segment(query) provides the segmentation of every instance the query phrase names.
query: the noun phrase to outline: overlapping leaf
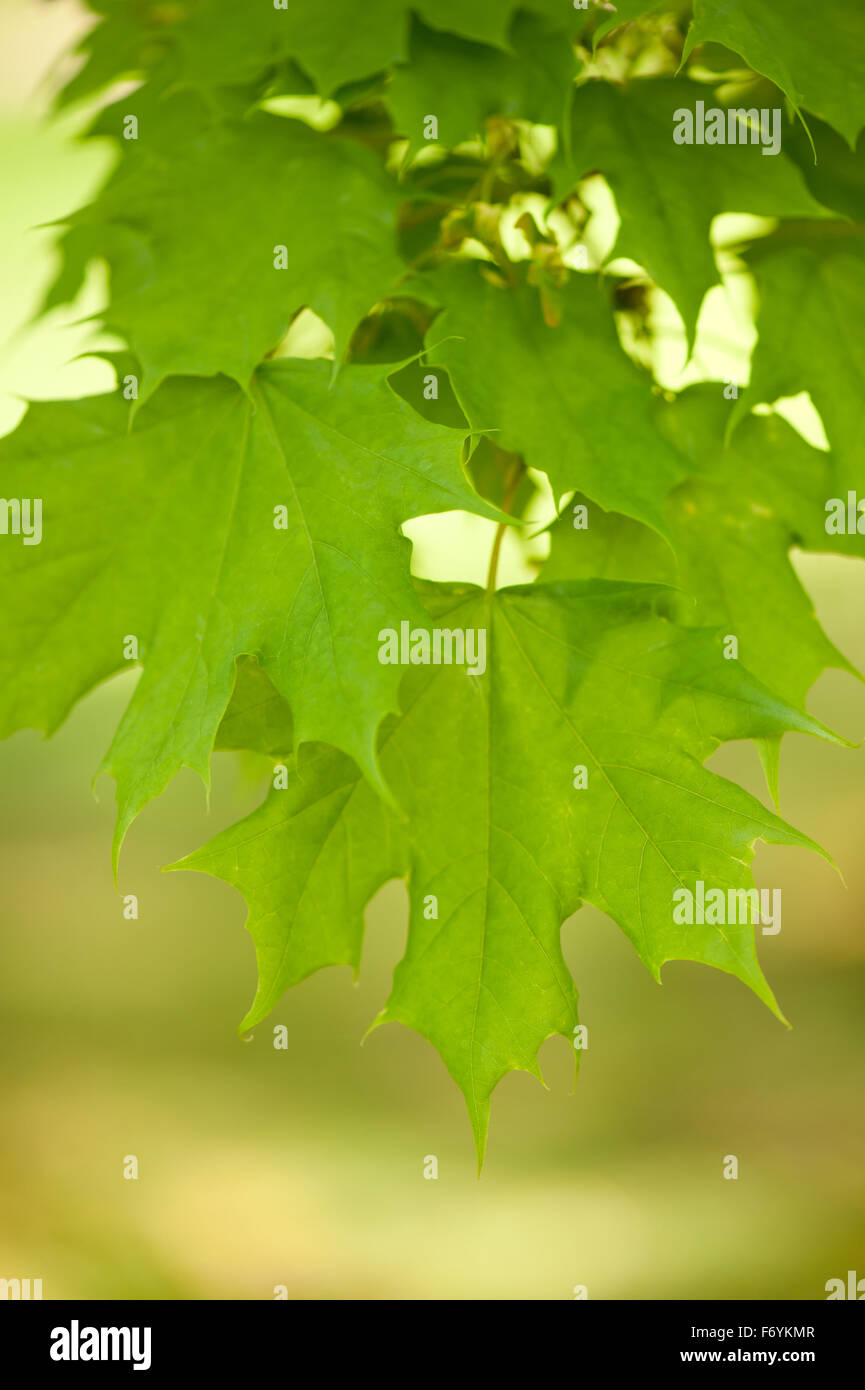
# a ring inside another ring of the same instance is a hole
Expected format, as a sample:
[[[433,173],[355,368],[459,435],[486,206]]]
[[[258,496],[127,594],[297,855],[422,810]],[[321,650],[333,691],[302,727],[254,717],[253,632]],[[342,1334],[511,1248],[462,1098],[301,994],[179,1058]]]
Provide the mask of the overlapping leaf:
[[[606,291],[596,277],[573,275],[557,294],[562,320],[554,327],[545,321],[539,294],[518,271],[513,285],[498,284],[480,267],[472,263],[446,267],[427,278],[430,292],[444,308],[429,331],[430,361],[448,367],[457,396],[474,430],[488,432],[503,449],[521,454],[529,465],[547,473],[557,494],[579,487],[601,505],[664,529],[664,498],[686,471],[685,462],[657,430],[654,419],[656,405],[649,377],[623,355]]]
[[[132,347],[143,366],[143,396],[171,374],[225,374],[245,385],[257,363],[277,345],[295,314],[308,305],[332,327],[340,355],[354,326],[405,270],[396,248],[395,224],[401,194],[375,154],[353,141],[317,133],[303,123],[260,112],[245,119],[208,120],[206,109],[198,100],[182,94],[160,101],[148,93],[108,109],[96,129],[120,136],[125,113],[139,115],[138,140],[124,140],[121,164],[96,204],[75,216],[66,249],[72,265],[52,299],[71,297],[90,258],[106,258],[113,274],[108,322]]]
[[[136,636],[144,672],[104,764],[118,780],[117,846],[135,813],[186,763],[206,777],[215,732],[231,695],[236,656],[254,653],[293,708],[296,741],[325,740],[351,753],[376,781],[375,728],[396,699],[397,671],[378,662],[378,630],[407,617],[421,626],[426,618],[409,579],[409,544],[398,535],[399,524],[410,516],[462,507],[493,515],[472,491],[459,465],[461,433],[426,422],[389,389],[381,369],[353,367],[331,388],[329,363],[285,360],[259,369],[250,397],[226,380],[172,379],[128,426],[128,408],[117,393],[80,402],[33,405],[21,428],[0,446],[0,477],[5,495],[41,495],[45,530],[41,546],[0,549],[3,610],[1,728],[57,727],[77,698],[123,664],[125,638]]]
[[[698,101],[727,110],[704,85],[684,80],[634,80],[621,90],[606,82],[591,81],[578,88],[572,107],[573,130],[571,148],[575,175],[601,171],[614,192],[621,222],[615,252],[636,260],[676,302],[692,340],[703,296],[719,278],[709,237],[711,222],[721,212],[742,212],[774,217],[813,217],[822,211],[809,193],[798,169],[781,153],[765,158],[761,147],[752,143],[679,145],[673,142],[674,112],[681,109],[695,110]],[[748,136],[747,126],[735,124],[743,139]]]
[[[202,0],[194,6],[168,6],[144,1],[133,6],[126,0],[88,0],[90,7],[106,19],[80,44],[88,65],[70,84],[70,95],[80,96],[127,72],[166,65],[178,81],[202,87],[250,82],[255,76],[289,58],[299,65],[320,93],[330,95],[343,86],[365,79],[407,59],[411,13],[436,30],[507,50],[511,23],[518,11],[531,11],[556,20],[561,28],[576,29],[588,19],[565,0],[410,0],[368,0],[361,10],[352,0],[332,0],[325,6],[317,0],[286,0],[277,7],[273,3],[239,4],[234,0]]]
[[[485,0],[370,0],[361,13],[351,0],[333,0],[325,7],[313,0],[288,0],[280,10],[271,4],[239,5],[233,0],[203,0],[193,7],[124,0],[88,0],[89,7],[104,18],[79,46],[87,63],[68,85],[69,98],[88,94],[120,76],[164,67],[174,79],[202,87],[246,82],[290,59],[299,78],[304,73],[324,96],[407,60],[410,11],[416,12],[429,27],[507,50],[511,22],[519,10],[535,12],[576,30],[589,22],[595,41],[621,24],[665,8],[648,0],[621,0],[615,5],[591,4],[586,12],[576,10],[565,0],[523,0],[523,4]],[[858,0],[825,0],[819,7],[808,0],[695,0],[693,23],[687,36],[686,55],[698,44],[713,39],[740,54],[755,69],[777,83],[795,105],[826,119],[852,143],[865,120],[861,75],[865,62],[865,43]]]
[[[812,112],[838,129],[853,146],[865,120],[865,32],[859,0],[779,0],[694,0],[694,21],[687,38],[685,57],[697,43],[712,39],[742,55],[750,66],[777,84],[797,109]]]
[[[773,401],[808,391],[822,419],[830,445],[837,458],[839,487],[865,493],[865,343],[861,330],[865,308],[865,236],[861,227],[839,222],[784,226],[771,236],[753,244],[745,259],[756,277],[760,298],[758,317],[759,340],[754,353],[750,389],[740,402],[739,416],[756,403]]]
[[[563,127],[576,68],[575,54],[567,33],[563,29],[530,14],[520,14],[513,24],[510,53],[413,24],[407,64],[396,69],[386,92],[398,131],[409,138],[412,149],[423,143],[425,121],[433,114],[438,122],[438,139],[449,147],[482,134],[488,117],[498,116]]]
[[[598,577],[670,584],[682,591],[681,620],[695,625],[718,624],[738,639],[739,658],[759,679],[798,709],[826,666],[852,669],[826,636],[790,562],[789,549],[836,550],[865,557],[865,537],[826,534],[826,501],[843,490],[833,457],[811,447],[780,416],[748,416],[726,449],[722,440],[731,407],[718,385],[692,388],[661,416],[662,428],[692,460],[697,476],[678,486],[668,498],[667,517],[672,549],[648,528],[575,498],[555,525],[550,556],[542,571],[545,580]],[[578,506],[586,507],[586,516],[574,517]]]

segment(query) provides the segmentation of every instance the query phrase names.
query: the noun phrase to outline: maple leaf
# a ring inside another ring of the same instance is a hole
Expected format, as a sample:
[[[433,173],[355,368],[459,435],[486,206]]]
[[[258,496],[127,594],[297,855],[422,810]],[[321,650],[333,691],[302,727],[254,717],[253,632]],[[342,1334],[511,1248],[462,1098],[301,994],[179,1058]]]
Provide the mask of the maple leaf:
[[[758,314],[759,339],[753,355],[751,383],[738,402],[735,419],[741,419],[755,403],[771,403],[807,389],[821,417],[838,465],[837,486],[865,493],[865,352],[861,332],[865,306],[865,246],[860,229],[843,221],[824,223],[786,224],[770,236],[752,243],[744,259],[756,278],[760,299]]]
[[[627,517],[605,512],[575,496],[552,528],[552,548],[541,575],[548,582],[599,576],[609,579],[662,583],[676,587],[684,595],[679,620],[694,625],[721,624],[738,639],[739,655],[745,667],[797,709],[827,665],[856,673],[824,632],[788,557],[792,547],[865,555],[865,536],[828,536],[825,530],[825,500],[842,490],[834,457],[810,446],[781,416],[747,416],[727,447],[723,432],[731,407],[716,385],[693,386],[660,414],[661,427],[693,461],[696,475],[676,487],[667,500],[667,526],[671,547],[653,531]],[[578,526],[572,514],[581,504],[588,510]]]
[[[817,6],[810,0],[694,0],[694,19],[684,48],[685,59],[697,44],[711,39],[742,55],[750,66],[777,84],[800,113],[802,108],[815,113],[839,130],[853,146],[865,119],[865,84],[861,81],[865,63],[865,32],[859,0],[824,0]]]
[[[88,0],[89,7],[103,18],[77,47],[86,64],[67,84],[66,99],[76,99],[108,85],[115,78],[140,71],[201,88],[248,82],[289,59],[294,61],[295,89],[303,88],[305,73],[316,89],[326,96],[408,60],[409,13],[416,12],[427,26],[507,51],[512,21],[521,10],[541,14],[573,32],[589,24],[593,43],[627,22],[661,12],[667,7],[644,0],[619,0],[616,5],[592,3],[588,11],[575,10],[564,0],[423,0],[368,0],[360,19],[354,0],[331,0],[325,8],[316,0],[289,0],[282,10],[270,4],[238,5],[235,0],[202,0],[196,5],[129,4],[127,0]],[[684,58],[699,44],[711,39],[725,45],[780,87],[798,110],[803,107],[830,122],[852,143],[865,120],[865,104],[860,77],[865,61],[865,42],[857,0],[826,0],[818,8],[809,0],[695,0],[693,21],[687,36]]]
[[[70,263],[47,303],[73,297],[89,260],[103,256],[112,271],[112,294],[106,322],[129,343],[143,367],[142,400],[169,375],[223,373],[246,385],[257,363],[278,344],[296,312],[308,305],[332,327],[340,357],[353,327],[405,270],[396,247],[395,226],[401,194],[375,154],[353,141],[313,131],[299,121],[264,113],[209,123],[204,104],[187,93],[157,100],[148,91],[105,111],[94,130],[119,135],[124,115],[138,113],[139,139],[123,142],[123,159],[97,202],[73,216],[65,244]]]
[[[259,1023],[286,988],[323,964],[360,962],[363,906],[383,882],[408,868],[411,905],[408,947],[376,1024],[400,1020],[433,1042],[463,1092],[482,1159],[491,1091],[508,1070],[524,1069],[538,1076],[537,1049],[553,1033],[570,1036],[576,1024],[577,994],[561,954],[560,928],[583,900],[593,903],[619,923],[656,979],[665,960],[703,961],[738,977],[778,1011],[756,959],[752,925],[678,927],[672,917],[673,890],[700,881],[725,890],[750,886],[747,865],[756,839],[816,848],[752,797],[700,765],[721,739],[775,736],[788,727],[834,737],[767,691],[736,663],[724,662],[717,632],[677,628],[662,613],[668,596],[656,586],[591,582],[503,589],[491,597],[473,589],[426,585],[421,588],[437,622],[488,631],[489,671],[476,678],[453,666],[412,670],[405,678],[402,716],[382,731],[380,756],[406,819],[391,823],[350,764],[327,750],[301,758],[286,790],[273,790],[259,810],[174,867],[210,872],[237,886],[247,898],[260,975],[256,998],[240,1028]],[[312,904],[325,898],[327,921],[314,926]],[[575,791],[577,764],[587,772],[586,786]]]
[[[316,0],[289,0],[278,8],[272,4],[238,5],[235,0],[202,0],[194,6],[145,4],[130,6],[127,0],[87,0],[90,8],[103,16],[103,22],[82,40],[77,51],[86,57],[85,68],[68,83],[67,98],[88,94],[126,71],[141,69],[168,73],[174,80],[201,88],[246,82],[287,59],[294,60],[321,93],[327,96],[407,59],[410,16],[417,13],[427,26],[476,42],[508,49],[511,24],[518,12],[531,11],[555,20],[560,28],[574,29],[587,18],[559,0],[368,0],[360,14],[354,0],[332,0],[324,7]]]
[[[552,549],[541,574],[548,581],[591,577],[671,584],[683,594],[679,620],[693,625],[724,624],[724,632],[736,638],[738,655],[747,669],[797,709],[803,709],[806,694],[828,666],[859,674],[827,637],[788,557],[792,546],[865,555],[865,537],[826,536],[824,499],[838,494],[840,487],[834,458],[811,447],[780,416],[747,417],[727,449],[722,441],[730,407],[715,386],[691,387],[661,417],[664,430],[693,461],[700,474],[676,487],[667,500],[667,520],[672,549],[654,532],[627,517],[601,511],[577,496],[552,528]],[[778,804],[780,738],[757,740],[771,793]],[[584,506],[579,528],[571,513]]]
[[[720,213],[734,211],[776,217],[813,217],[822,211],[806,188],[800,172],[782,153],[766,160],[759,145],[676,145],[672,138],[674,111],[695,108],[697,100],[713,103],[705,85],[682,80],[654,79],[632,82],[620,90],[605,82],[591,81],[578,88],[572,107],[572,158],[577,174],[600,171],[613,189],[621,222],[614,253],[638,261],[677,304],[692,343],[703,296],[719,279],[709,235],[712,220]]]
[[[256,813],[225,832],[209,846],[172,867],[201,870],[241,886],[248,897],[250,914],[249,929],[255,939],[259,976],[257,993],[238,1031],[245,1032],[273,1009],[284,991],[325,966],[348,965],[358,972],[363,934],[363,909],[382,883],[405,873],[405,850],[399,822],[361,776],[355,762],[331,748],[311,744],[303,749],[286,777],[286,786],[272,794]]]
[[[426,117],[438,110],[438,140],[449,147],[482,134],[488,117],[497,116],[563,127],[576,68],[574,51],[565,30],[531,15],[520,15],[513,25],[510,53],[472,42],[416,24],[412,26],[408,64],[396,68],[387,89],[387,100],[398,130],[409,138],[412,149],[423,143]],[[446,88],[447,102],[440,100]]]
[[[186,764],[206,778],[215,732],[230,698],[237,655],[254,654],[292,705],[296,741],[325,740],[351,753],[381,787],[375,756],[375,730],[385,711],[396,707],[397,672],[378,661],[378,631],[405,618],[423,626],[425,615],[409,578],[410,543],[398,536],[399,523],[413,515],[461,508],[496,517],[472,490],[459,464],[462,432],[426,422],[388,387],[384,368],[351,367],[332,388],[328,362],[286,359],[259,368],[249,396],[227,380],[171,379],[142,410],[130,432],[127,406],[119,392],[78,402],[33,405],[17,433],[0,443],[0,476],[7,494],[26,493],[37,476],[44,509],[44,538],[39,548],[0,549],[0,585],[8,612],[0,652],[0,728],[5,734],[26,724],[54,730],[78,697],[122,665],[126,637],[135,636],[144,672],[102,767],[117,777],[119,810],[115,854],[134,815]]]
[[[557,291],[562,318],[556,327],[545,322],[539,294],[518,271],[514,286],[497,285],[475,264],[453,264],[424,277],[433,298],[444,307],[428,333],[429,361],[446,366],[463,410],[475,430],[490,433],[501,448],[522,455],[528,465],[546,472],[558,496],[578,486],[601,505],[647,522],[663,532],[665,525],[663,506],[668,490],[688,471],[685,462],[657,430],[653,417],[657,405],[649,377],[622,352],[608,299],[596,277],[573,275]]]

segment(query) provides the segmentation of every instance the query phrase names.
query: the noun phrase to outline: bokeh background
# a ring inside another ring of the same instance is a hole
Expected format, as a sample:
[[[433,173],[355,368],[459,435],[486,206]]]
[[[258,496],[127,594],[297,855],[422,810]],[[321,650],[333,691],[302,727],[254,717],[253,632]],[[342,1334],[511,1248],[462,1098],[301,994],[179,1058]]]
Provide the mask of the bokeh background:
[[[393,1025],[359,1042],[385,997],[406,937],[405,889],[392,883],[370,906],[360,982],[343,969],[312,978],[282,1001],[271,1022],[288,1028],[288,1050],[273,1050],[270,1023],[245,1042],[234,1031],[254,992],[254,957],[241,898],[224,883],[160,870],[254,806],[263,794],[262,768],[217,754],[209,810],[198,779],[186,772],[135,823],[121,860],[120,891],[139,895],[140,920],[125,922],[109,868],[114,785],[90,782],[130,691],[130,674],[92,693],[50,741],[26,731],[0,746],[0,876],[3,922],[0,943],[0,1276],[42,1278],[45,1298],[271,1298],[276,1284],[298,1299],[569,1299],[582,1283],[592,1299],[823,1298],[826,1279],[865,1269],[865,932],[865,754],[788,736],[782,764],[782,812],[834,854],[845,881],[815,855],[761,848],[755,861],[758,885],[783,888],[783,932],[760,940],[761,959],[794,1030],[787,1032],[736,980],[691,964],[668,964],[657,987],[615,926],[587,907],[562,933],[591,1037],[575,1095],[570,1047],[554,1038],[540,1053],[548,1091],[527,1075],[509,1075],[495,1094],[487,1165],[479,1181],[464,1102],[428,1043]],[[91,322],[106,292],[97,266],[77,304],[25,326],[56,266],[49,223],[91,195],[114,157],[109,146],[75,144],[84,113],[47,118],[58,57],[87,20],[69,0],[4,0],[0,13],[0,430],[14,428],[25,396],[76,395],[112,386],[110,369],[82,353],[109,342]],[[865,669],[865,565],[808,556],[796,561],[831,638]],[[832,671],[813,690],[811,712],[853,740],[865,736],[865,687]],[[439,527],[425,538],[424,564],[445,573],[482,565],[487,536]],[[725,747],[712,762],[765,798],[757,755],[746,745]],[[124,1155],[139,1157],[139,1181],[123,1180]],[[727,1154],[739,1157],[738,1181],[721,1176]],[[439,1179],[423,1179],[424,1158],[438,1156]]]

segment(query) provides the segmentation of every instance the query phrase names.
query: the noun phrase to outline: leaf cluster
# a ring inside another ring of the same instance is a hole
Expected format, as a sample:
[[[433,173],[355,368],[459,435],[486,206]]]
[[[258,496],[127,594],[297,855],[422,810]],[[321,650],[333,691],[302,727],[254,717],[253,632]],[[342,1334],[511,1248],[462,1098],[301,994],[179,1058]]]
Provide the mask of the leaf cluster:
[[[253,749],[277,761],[275,783],[255,813],[180,863],[232,882],[246,898],[260,981],[244,1030],[263,1019],[286,989],[327,964],[360,965],[364,907],[383,882],[405,876],[411,897],[408,945],[377,1023],[398,1019],[431,1040],[464,1093],[481,1155],[493,1087],[511,1069],[537,1072],[539,1044],[577,1029],[577,992],[561,952],[561,924],[587,901],[617,922],[656,979],[666,960],[700,960],[738,977],[778,1012],[756,956],[754,925],[676,925],[670,905],[676,888],[747,889],[757,840],[816,848],[777,813],[778,758],[785,731],[837,739],[806,712],[806,694],[827,665],[851,669],[823,631],[789,559],[793,547],[863,556],[865,535],[826,530],[826,500],[864,492],[862,420],[865,298],[865,16],[855,0],[711,0],[572,4],[570,0],[285,0],[88,0],[97,18],[59,102],[99,105],[84,138],[111,138],[119,158],[97,200],[63,219],[62,266],[45,306],[73,299],[92,261],[108,263],[111,290],[103,321],[124,339],[115,392],[78,401],[35,404],[0,448],[3,496],[43,499],[44,541],[28,549],[1,538],[0,732],[57,728],[77,700],[125,665],[132,634],[142,675],[101,765],[117,779],[116,857],[133,818],[186,765],[207,781],[214,748]],[[415,518],[459,511],[487,519],[492,558],[487,586],[417,581],[404,525]],[[706,297],[735,282],[751,285],[757,338],[753,359],[722,380],[705,367]],[[702,104],[725,112],[781,111],[782,150],[768,158],[750,116],[739,144],[675,143],[675,112]],[[486,667],[381,663],[381,632],[483,632]],[[703,766],[723,740],[756,740],[776,810]],[[547,498],[549,551],[532,583],[501,587],[497,567],[504,535],[531,536]],[[672,301],[690,374],[672,390],[663,367],[658,304]],[[819,446],[770,405],[807,392],[826,434]],[[615,205],[616,235],[599,239],[598,189]],[[314,314],[327,347],[310,357],[301,342]]]

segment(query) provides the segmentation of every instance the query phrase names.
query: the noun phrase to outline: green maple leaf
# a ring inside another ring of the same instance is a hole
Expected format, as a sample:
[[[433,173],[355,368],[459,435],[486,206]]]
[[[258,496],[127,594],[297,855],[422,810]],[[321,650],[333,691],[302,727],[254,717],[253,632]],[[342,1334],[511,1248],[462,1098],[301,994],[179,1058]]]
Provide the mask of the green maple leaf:
[[[112,273],[112,294],[106,322],[130,344],[143,367],[142,398],[169,375],[223,373],[246,385],[257,363],[277,345],[295,314],[306,304],[331,326],[341,356],[353,327],[405,270],[394,239],[400,192],[373,153],[352,141],[315,132],[301,122],[259,112],[244,120],[207,121],[204,106],[188,94],[161,100],[146,92],[106,111],[95,129],[119,135],[124,114],[139,112],[139,139],[125,142],[121,164],[96,203],[73,216],[66,244],[70,265],[48,303],[72,296],[90,259],[106,258]]]
[[[325,966],[348,965],[357,973],[363,943],[363,908],[383,883],[406,872],[405,849],[399,823],[360,775],[355,762],[331,748],[312,745],[301,751],[297,764],[292,765],[284,788],[274,791],[262,807],[198,853],[171,867],[201,870],[237,884],[247,896],[250,915],[248,926],[256,945],[259,979],[255,998],[238,1031],[245,1032],[268,1015],[284,991]]]
[[[596,276],[572,275],[556,293],[562,321],[555,327],[545,322],[540,296],[519,271],[512,287],[498,287],[475,263],[453,264],[425,278],[431,294],[444,308],[428,333],[430,361],[447,366],[457,397],[474,430],[489,433],[502,449],[522,455],[528,465],[547,473],[558,496],[578,486],[603,507],[622,512],[664,530],[664,498],[686,471],[685,461],[659,433],[654,422],[656,403],[649,378],[622,352],[605,289]]]
[[[122,665],[125,639],[135,635],[144,672],[102,767],[117,777],[119,810],[115,854],[134,815],[185,764],[206,778],[214,735],[230,698],[237,655],[254,654],[293,708],[296,743],[322,739],[350,753],[380,787],[374,733],[386,710],[396,708],[397,673],[378,661],[378,631],[407,617],[422,625],[426,618],[409,578],[410,544],[397,534],[400,523],[411,516],[463,507],[492,517],[497,515],[473,493],[459,465],[462,432],[426,422],[389,389],[382,368],[352,367],[331,388],[329,363],[288,359],[259,368],[249,396],[227,380],[172,379],[151,399],[129,430],[128,409],[119,392],[78,402],[34,405],[17,432],[0,444],[0,475],[6,495],[41,494],[45,531],[40,547],[0,550],[0,583],[8,617],[1,648],[0,728],[4,734],[24,725],[56,729],[75,700]]]
[[[332,0],[325,6],[314,0],[292,0],[280,11],[264,5],[254,17],[250,33],[248,6],[238,6],[231,0],[210,0],[178,29],[178,41],[182,51],[182,70],[191,80],[211,84],[216,76],[225,81],[237,81],[238,54],[260,67],[281,57],[294,58],[321,94],[329,96],[342,86],[365,78],[399,61],[404,56],[408,27],[408,6],[400,0],[368,0],[361,11],[351,0]]]
[[[811,0],[694,0],[694,19],[686,41],[684,57],[701,41],[716,41],[742,55],[750,66],[777,84],[800,113],[803,107],[835,126],[853,146],[865,119],[865,83],[861,80],[865,65],[865,25],[859,0],[822,0],[818,6]]]
[[[171,46],[171,29],[161,22],[155,7],[128,4],[126,0],[87,0],[87,7],[99,16],[99,20],[87,30],[74,49],[75,56],[80,60],[77,70],[65,84],[59,96],[59,104],[64,105],[80,100],[106,88],[120,77],[147,72],[158,65],[165,57]]]
[[[807,692],[828,666],[859,675],[826,635],[788,557],[793,545],[814,550],[834,549],[865,556],[865,537],[826,536],[825,500],[841,490],[833,457],[810,447],[781,417],[748,417],[727,449],[723,445],[724,424],[731,408],[717,386],[691,387],[663,416],[664,429],[702,472],[673,490],[667,502],[667,518],[672,550],[652,531],[629,518],[603,511],[576,497],[552,529],[551,553],[542,570],[545,581],[601,576],[611,579],[670,584],[682,590],[681,620],[691,625],[724,624],[724,632],[737,638],[739,656],[745,667],[795,708],[802,709]],[[771,792],[777,802],[780,740],[759,743]],[[587,510],[579,528],[571,513],[582,504]]]
[[[552,1034],[570,1035],[576,1024],[577,994],[561,954],[560,925],[584,901],[592,902],[619,923],[656,979],[668,959],[702,961],[735,975],[778,1011],[758,964],[752,925],[679,927],[672,918],[672,892],[680,886],[749,887],[748,865],[755,840],[815,847],[745,792],[700,766],[722,738],[775,737],[787,727],[832,736],[759,685],[737,664],[723,661],[719,633],[678,628],[662,615],[667,599],[656,586],[593,582],[501,590],[491,599],[477,590],[423,586],[437,623],[488,631],[487,674],[473,677],[454,667],[418,668],[405,677],[402,716],[382,731],[380,757],[406,820],[386,822],[354,768],[328,750],[300,761],[286,790],[273,790],[260,810],[175,866],[209,872],[239,887],[247,899],[260,974],[258,992],[241,1028],[259,1023],[286,987],[325,963],[360,961],[363,906],[383,882],[408,868],[411,903],[408,948],[377,1024],[400,1020],[433,1042],[463,1092],[482,1157],[491,1091],[506,1072],[520,1068],[538,1075],[537,1049]],[[330,911],[315,932],[311,905],[323,893]],[[573,789],[577,764],[589,771],[585,790]]]
[[[408,64],[396,68],[387,89],[387,99],[399,132],[409,137],[413,149],[423,143],[423,126],[428,115],[437,113],[439,142],[452,146],[483,133],[487,117],[518,118],[562,128],[577,66],[573,48],[565,31],[532,15],[520,14],[513,26],[510,53],[415,24],[412,29]]]
[[[661,417],[662,428],[693,461],[699,476],[686,480],[669,495],[666,518],[672,549],[651,530],[627,517],[605,512],[575,497],[553,527],[551,553],[541,572],[547,582],[590,577],[668,584],[682,590],[681,620],[694,625],[720,624],[738,638],[740,659],[748,670],[797,709],[826,666],[854,670],[825,634],[788,558],[792,546],[818,551],[832,549],[865,557],[865,536],[827,536],[825,529],[825,500],[842,490],[833,457],[809,446],[781,416],[748,416],[726,448],[722,438],[731,407],[718,386],[691,387]],[[574,508],[586,505],[585,527],[575,525]]]
[[[674,112],[683,108],[693,110],[698,99],[711,106],[714,100],[704,85],[682,80],[656,79],[632,82],[620,90],[605,82],[591,81],[578,88],[572,106],[571,155],[577,175],[600,170],[614,191],[621,224],[614,253],[638,261],[677,304],[692,343],[703,296],[719,279],[709,235],[712,220],[721,213],[734,211],[776,217],[812,217],[822,212],[806,188],[800,171],[781,154],[766,159],[757,145],[676,145],[672,138]]]
[[[67,84],[66,100],[82,96],[131,71],[170,75],[175,81],[201,88],[246,82],[295,55],[326,94],[345,82],[355,81],[390,65],[404,54],[408,7],[399,0],[369,0],[362,15],[348,0],[332,0],[326,8],[309,0],[292,0],[284,9],[276,9],[272,3],[238,4],[233,0],[204,0],[192,7],[182,4],[130,4],[128,0],[88,0],[89,7],[104,18],[81,42],[77,51],[86,57],[86,66]]]
[[[178,82],[202,88],[247,82],[286,59],[295,60],[322,94],[328,95],[406,60],[411,13],[416,13],[429,27],[506,50],[512,21],[519,11],[531,11],[554,18],[562,28],[576,28],[586,17],[561,0],[366,0],[361,11],[352,0],[291,0],[277,10],[272,3],[238,4],[236,0],[202,0],[194,6],[145,4],[132,6],[125,0],[88,0],[91,9],[106,17],[81,43],[78,51],[87,57],[86,68],[69,82],[67,97],[86,95],[126,71],[167,69]]]
[[[860,329],[865,315],[865,248],[861,228],[841,222],[785,225],[772,235],[752,244],[745,258],[756,279],[760,298],[758,317],[759,340],[754,352],[750,387],[737,404],[736,420],[741,418],[753,405],[808,391],[821,417],[838,465],[838,487],[865,492],[865,347]]]

